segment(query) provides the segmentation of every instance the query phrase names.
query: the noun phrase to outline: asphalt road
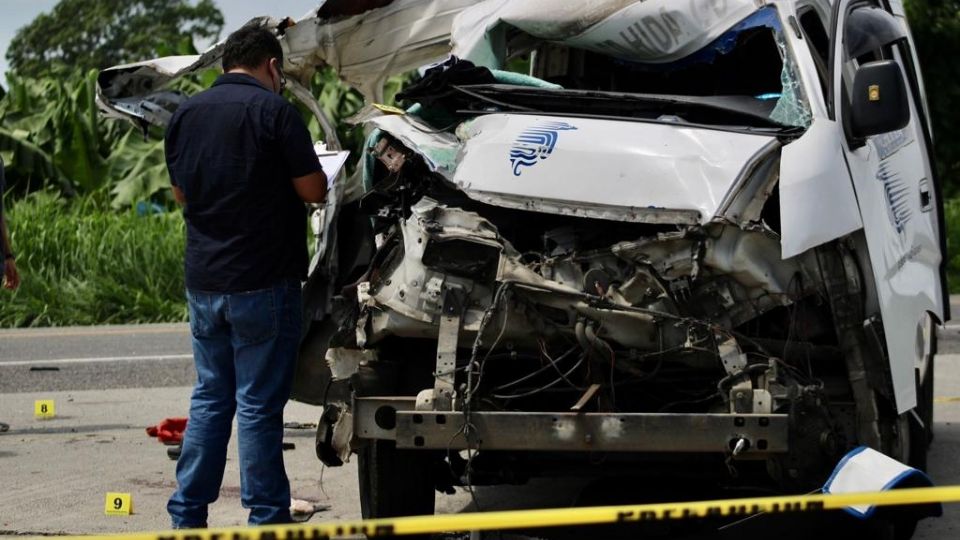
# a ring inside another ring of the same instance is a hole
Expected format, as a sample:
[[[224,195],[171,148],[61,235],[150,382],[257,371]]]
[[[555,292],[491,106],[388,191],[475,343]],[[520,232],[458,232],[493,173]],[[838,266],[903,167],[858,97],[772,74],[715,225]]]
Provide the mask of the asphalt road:
[[[163,324],[157,325],[84,327],[4,330],[0,332],[0,393],[65,390],[75,391],[126,388],[151,388],[192,385],[194,378],[189,329],[186,324]]]
[[[193,375],[190,357],[189,331],[186,325],[147,325],[143,326],[0,331],[0,421],[11,423],[11,431],[0,436],[0,536],[122,532],[163,529],[168,526],[164,503],[175,486],[174,463],[167,458],[164,447],[146,437],[143,428],[166,417],[186,415]],[[330,507],[313,519],[358,519],[359,511],[355,463],[325,470],[313,454],[313,429],[288,429],[285,437],[296,446],[285,455],[294,496]],[[478,488],[476,495],[482,510],[568,506],[636,501],[638,497],[673,497],[650,486],[593,484],[581,479],[536,482],[522,487]],[[960,325],[944,331],[937,366],[936,440],[930,454],[930,473],[938,484],[960,484],[960,399]],[[787,538],[788,532],[809,531],[809,535],[831,538],[831,524],[808,517],[785,520],[763,517],[724,532],[722,538]],[[211,510],[212,525],[242,525],[246,514],[240,506],[236,451],[233,443],[221,497]],[[947,506],[944,518],[922,521],[915,539],[960,538],[960,506]],[[104,495],[109,491],[132,493],[135,514],[125,517],[108,517],[103,514]],[[475,510],[471,497],[462,490],[452,496],[438,496],[438,511],[445,513]],[[320,409],[293,402],[286,409],[286,421],[315,423]],[[33,406],[36,399],[54,399],[58,418],[44,421],[33,419]],[[664,537],[664,530],[630,530],[626,537]],[[571,537],[596,538],[613,536],[612,531],[575,531]],[[679,487],[703,497],[723,496],[704,486]],[[692,538],[683,533],[668,538]],[[611,499],[614,495],[628,498],[623,501]]]

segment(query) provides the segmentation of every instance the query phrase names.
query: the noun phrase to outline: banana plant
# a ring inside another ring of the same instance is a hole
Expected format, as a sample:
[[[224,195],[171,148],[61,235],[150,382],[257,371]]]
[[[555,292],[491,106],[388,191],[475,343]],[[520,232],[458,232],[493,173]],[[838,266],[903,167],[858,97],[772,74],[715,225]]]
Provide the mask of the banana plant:
[[[86,73],[67,74],[61,78],[25,79],[12,74],[8,77],[10,89],[0,100],[0,151],[8,168],[8,176],[14,189],[26,192],[53,185],[69,196],[88,193],[107,188],[114,194],[113,206],[122,207],[150,197],[168,185],[164,163],[162,142],[157,137],[147,141],[132,127],[101,119],[95,103],[96,71]]]
[[[165,163],[161,129],[153,128],[146,137],[131,125],[101,118],[95,103],[96,71],[85,73],[66,73],[59,77],[30,79],[8,74],[10,91],[0,97],[0,152],[7,166],[7,177],[13,189],[21,194],[52,186],[68,196],[109,190],[114,208],[124,208],[148,199],[172,202]],[[335,123],[339,138],[345,147],[358,152],[362,147],[364,135],[361,129],[348,125],[344,120],[360,111],[364,104],[361,94],[340,81],[333,70],[328,68],[317,73],[311,82],[311,93]],[[212,85],[219,73],[212,70],[174,81],[173,89],[188,94],[194,94]],[[315,139],[326,138],[319,124],[305,107],[300,108]],[[386,96],[392,102],[392,97],[406,81],[407,77],[394,77],[388,82]]]

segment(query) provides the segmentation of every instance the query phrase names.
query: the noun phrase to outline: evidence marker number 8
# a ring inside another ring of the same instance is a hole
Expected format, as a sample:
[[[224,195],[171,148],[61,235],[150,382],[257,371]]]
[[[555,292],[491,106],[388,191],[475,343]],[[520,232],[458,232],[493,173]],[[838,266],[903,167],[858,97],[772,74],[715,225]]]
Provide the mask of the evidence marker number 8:
[[[39,419],[50,419],[56,416],[55,402],[52,400],[36,400],[34,409],[35,411],[35,417]]]

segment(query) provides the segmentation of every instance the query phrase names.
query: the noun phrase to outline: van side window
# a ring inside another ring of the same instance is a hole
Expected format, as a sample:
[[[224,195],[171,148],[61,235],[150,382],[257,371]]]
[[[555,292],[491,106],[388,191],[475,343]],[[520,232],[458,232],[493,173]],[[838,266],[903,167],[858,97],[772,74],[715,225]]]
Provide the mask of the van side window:
[[[828,68],[830,49],[830,40],[826,30],[826,25],[816,10],[812,7],[808,6],[799,12],[799,21],[805,38],[808,42],[811,50],[814,54],[814,58],[824,91],[826,96],[826,82],[828,79]]]
[[[813,6],[805,6],[798,11],[799,22],[803,35],[809,46],[817,71],[821,89],[825,102],[829,100],[830,93],[829,88],[830,75],[829,70],[830,40],[826,28],[826,24]]]
[[[905,40],[907,36],[901,24],[890,14],[883,9],[868,2],[864,2],[859,4],[855,4],[846,17],[844,29],[844,47],[847,60],[858,59],[867,54],[875,53],[886,46]]]

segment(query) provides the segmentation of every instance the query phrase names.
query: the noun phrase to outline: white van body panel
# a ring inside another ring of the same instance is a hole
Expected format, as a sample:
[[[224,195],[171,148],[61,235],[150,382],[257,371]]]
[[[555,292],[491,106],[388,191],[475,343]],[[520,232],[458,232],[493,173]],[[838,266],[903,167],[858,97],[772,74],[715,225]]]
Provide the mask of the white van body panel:
[[[782,257],[786,259],[800,254],[812,248],[860,229],[863,225],[858,210],[857,200],[845,164],[837,124],[825,118],[816,118],[811,126],[802,137],[783,148],[781,158],[780,187],[781,199],[790,203],[780,205],[782,229]]]
[[[916,123],[913,119],[910,125],[900,131],[871,138],[867,145],[850,153],[849,161],[858,198],[884,326],[885,338],[891,366],[891,375],[898,412],[904,412],[916,406],[916,387],[914,371],[923,351],[918,342],[921,325],[928,311],[943,321],[944,313],[939,273],[941,258],[939,236],[935,222],[928,218],[934,205],[929,166],[923,155],[923,142],[916,137]],[[922,197],[928,197],[929,203],[924,206],[921,202]]]
[[[710,222],[747,163],[772,141],[774,137],[670,125],[554,116],[491,114],[475,119],[459,131],[463,140],[462,156],[454,177],[455,183],[471,198],[493,205],[632,222],[702,224]]]
[[[904,413],[917,405],[916,384],[916,368],[923,356],[922,326],[930,312],[941,322],[946,318],[940,269],[942,257],[937,213],[940,203],[936,198],[933,177],[920,121],[923,112],[910,95],[910,121],[904,129],[867,138],[865,145],[852,149],[845,139],[843,146],[859,204],[881,313],[897,412]],[[843,111],[839,99],[844,99],[843,77],[845,68],[849,69],[842,40],[836,40],[834,75],[834,96],[840,96],[834,110]],[[838,28],[843,29],[849,0],[842,0]],[[904,81],[909,81],[910,74],[904,73]],[[838,133],[844,133],[838,123]]]

